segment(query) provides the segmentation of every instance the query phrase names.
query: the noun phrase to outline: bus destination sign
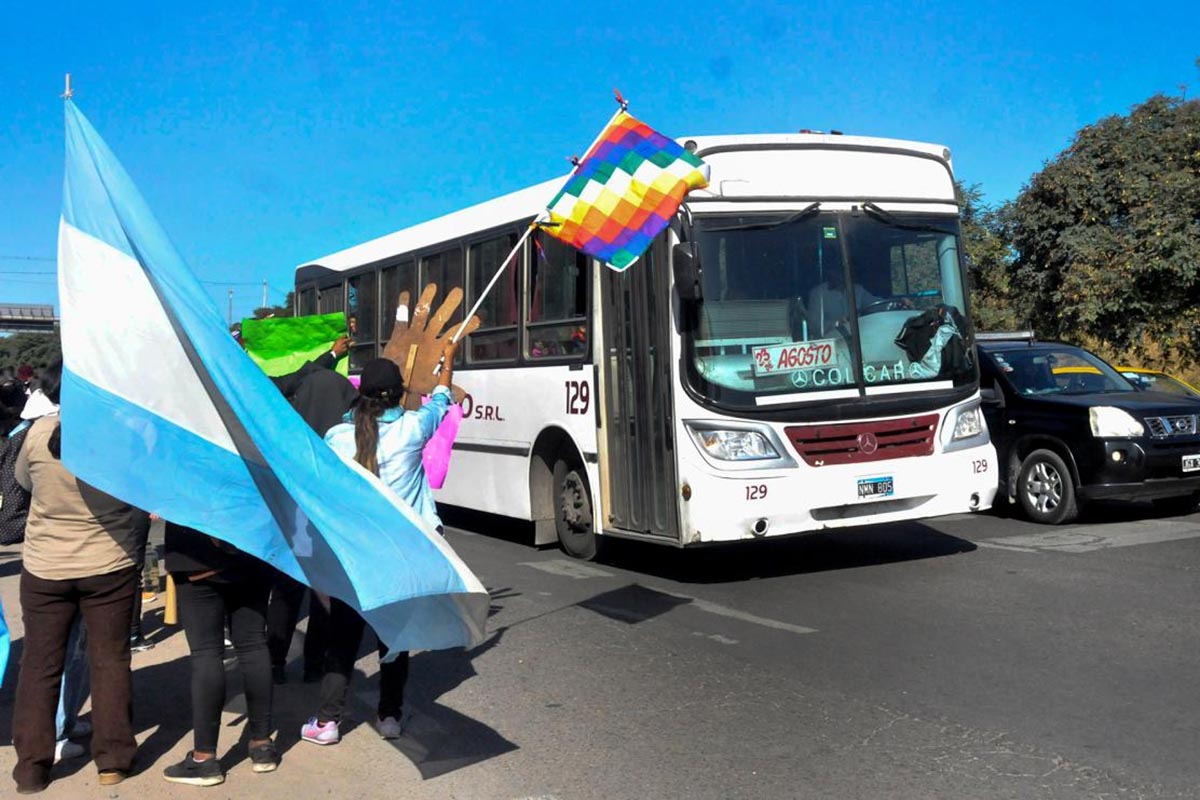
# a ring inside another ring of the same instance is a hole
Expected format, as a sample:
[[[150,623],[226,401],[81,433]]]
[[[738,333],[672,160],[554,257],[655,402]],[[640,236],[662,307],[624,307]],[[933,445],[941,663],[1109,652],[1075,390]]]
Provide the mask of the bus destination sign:
[[[754,375],[783,374],[831,366],[835,361],[835,341],[830,339],[798,342],[782,345],[755,348],[753,352]]]

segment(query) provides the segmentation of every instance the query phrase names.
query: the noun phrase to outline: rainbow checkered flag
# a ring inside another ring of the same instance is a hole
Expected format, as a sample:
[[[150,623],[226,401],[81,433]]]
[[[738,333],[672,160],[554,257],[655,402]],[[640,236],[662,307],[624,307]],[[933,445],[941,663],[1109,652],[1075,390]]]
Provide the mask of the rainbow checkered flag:
[[[690,190],[708,186],[709,167],[698,157],[630,115],[622,108],[576,167],[563,188],[548,206],[549,221],[538,224],[549,235],[609,264],[615,270],[622,271],[635,262],[649,246],[655,236],[665,228]]]

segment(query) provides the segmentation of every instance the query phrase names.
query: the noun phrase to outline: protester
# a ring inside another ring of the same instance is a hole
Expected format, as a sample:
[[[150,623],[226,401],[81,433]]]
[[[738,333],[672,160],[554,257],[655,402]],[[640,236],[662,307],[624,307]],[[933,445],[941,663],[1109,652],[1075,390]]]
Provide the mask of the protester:
[[[325,435],[326,441],[345,459],[352,460],[379,477],[399,498],[413,508],[431,527],[440,530],[441,524],[422,463],[422,449],[436,431],[451,402],[450,388],[456,344],[446,345],[442,371],[429,403],[419,409],[405,412],[400,406],[404,395],[404,383],[398,366],[387,358],[369,361],[361,372],[359,394],[352,411]],[[350,679],[365,626],[364,620],[353,608],[332,597],[330,613],[330,640],[322,686],[320,710],[301,728],[302,739],[321,745],[335,744],[341,739],[339,730]],[[401,652],[391,662],[383,660],[388,653],[382,641],[379,645],[381,682],[377,714],[377,730],[384,739],[398,738],[402,731],[403,694],[409,667],[409,653]]]
[[[266,638],[266,614],[271,572],[262,562],[196,530],[167,522],[164,541],[165,564],[175,583],[178,613],[190,649],[192,718],[194,747],[181,762],[164,769],[166,781],[208,787],[222,783],[226,778],[216,754],[221,715],[225,700],[225,622],[229,619],[230,637],[243,678],[247,710],[250,758],[255,772],[270,772],[277,768],[280,760],[271,735],[272,684]]]
[[[92,724],[78,719],[79,712],[90,691],[90,684],[86,654],[86,629],[81,615],[77,614],[72,622],[65,651],[62,683],[55,718],[55,761],[68,760],[81,757],[87,753],[84,746],[73,740],[87,737],[92,731]]]
[[[309,616],[303,651],[303,675],[306,682],[319,680],[323,674],[328,616],[328,598],[322,598],[283,572],[276,571],[268,611],[268,644],[271,656],[273,680],[279,685],[286,681],[286,659],[305,597],[309,598]],[[289,399],[293,406],[320,437],[340,421],[358,394],[349,380],[331,369],[308,370],[296,384]]]
[[[77,613],[87,627],[86,644],[92,688],[93,752],[101,785],[113,785],[127,778],[137,747],[132,728],[130,655],[128,633],[137,581],[133,561],[137,532],[143,513],[75,478],[60,462],[61,427],[57,413],[37,419],[28,431],[16,463],[17,481],[31,493],[20,587],[25,636],[13,716],[13,740],[18,759],[13,774],[19,793],[37,793],[48,786],[55,753],[55,713],[61,687],[67,641]],[[61,380],[61,360],[44,371],[41,389],[47,400],[57,405]]]
[[[23,364],[18,367],[16,374],[17,379],[24,388],[25,393],[28,395],[36,388],[34,384],[36,377],[35,372],[32,366],[28,364]]]
[[[210,787],[226,780],[217,755],[220,716],[225,700],[225,673],[226,623],[244,682],[247,709],[250,758],[255,772],[273,772],[281,761],[271,735],[272,676],[266,629],[268,598],[274,574],[268,565],[206,534],[167,521],[164,542],[165,565],[176,586],[177,608],[190,651],[193,748],[180,763],[165,768],[163,777],[169,782]],[[306,377],[328,372],[349,349],[348,337],[339,338],[329,352],[293,373],[272,379],[281,392],[289,399],[304,386]]]
[[[23,385],[14,378],[5,378],[0,381],[0,437],[6,436],[21,422],[21,414],[26,403],[26,396]]]

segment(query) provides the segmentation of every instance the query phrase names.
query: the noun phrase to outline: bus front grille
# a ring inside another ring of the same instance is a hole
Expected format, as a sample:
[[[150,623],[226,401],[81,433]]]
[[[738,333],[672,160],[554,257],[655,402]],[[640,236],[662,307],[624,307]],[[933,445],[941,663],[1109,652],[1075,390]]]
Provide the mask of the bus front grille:
[[[886,421],[808,426],[790,426],[785,429],[786,435],[799,456],[808,464],[816,467],[930,455],[933,451],[934,438],[939,417],[936,413],[913,418]]]

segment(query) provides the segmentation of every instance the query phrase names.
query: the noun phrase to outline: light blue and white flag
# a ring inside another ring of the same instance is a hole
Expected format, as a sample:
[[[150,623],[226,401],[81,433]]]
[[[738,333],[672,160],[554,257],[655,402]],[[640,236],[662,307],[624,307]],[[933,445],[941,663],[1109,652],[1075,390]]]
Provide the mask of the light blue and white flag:
[[[364,468],[344,462],[314,433],[228,333],[220,315],[169,240],[122,166],[71,100],[66,101],[66,166],[58,261],[64,371],[61,398],[63,461],[74,474],[107,493],[177,523],[203,531],[267,562],[317,590],[338,597],[359,610],[391,651],[471,646],[482,641],[488,606],[486,589],[435,531]]]
[[[3,607],[0,603],[0,687],[2,687],[4,682],[4,675],[6,670],[10,649],[10,637],[4,616]]]

